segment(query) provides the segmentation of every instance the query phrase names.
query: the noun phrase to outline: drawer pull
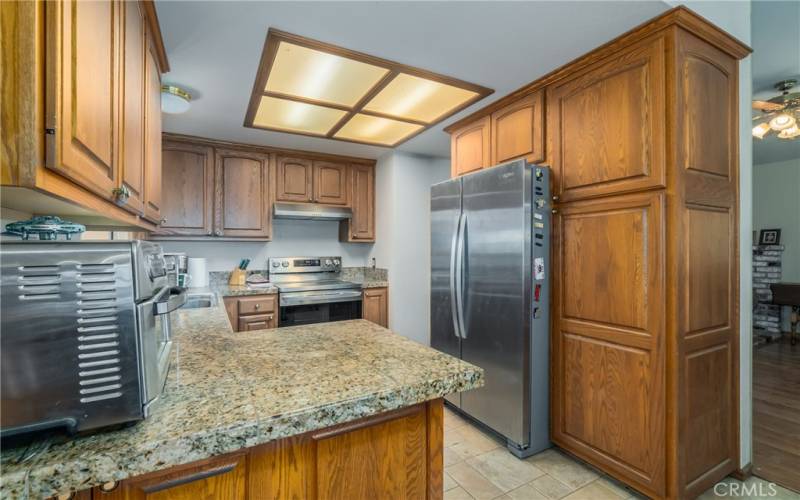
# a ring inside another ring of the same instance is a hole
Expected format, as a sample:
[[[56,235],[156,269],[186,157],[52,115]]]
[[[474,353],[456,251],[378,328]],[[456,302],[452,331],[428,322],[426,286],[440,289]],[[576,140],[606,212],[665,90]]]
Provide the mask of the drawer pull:
[[[255,306],[254,306],[256,310],[260,309],[261,305],[260,303],[256,303]]]
[[[153,493],[189,483],[224,474],[233,471],[238,464],[238,462],[234,462],[199,472],[153,485],[142,487],[142,490],[146,493]]]

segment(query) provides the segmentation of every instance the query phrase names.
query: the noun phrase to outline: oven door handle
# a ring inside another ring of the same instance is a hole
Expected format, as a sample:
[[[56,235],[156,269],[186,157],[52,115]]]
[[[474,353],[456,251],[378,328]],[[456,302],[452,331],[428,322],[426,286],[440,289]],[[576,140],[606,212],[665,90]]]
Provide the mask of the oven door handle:
[[[281,307],[303,305],[319,304],[362,301],[362,292],[349,290],[348,291],[336,292],[322,294],[308,295],[279,294],[279,302]]]
[[[180,287],[165,287],[156,297],[154,311],[155,316],[169,313],[176,310],[184,305],[187,300],[187,294],[185,289]]]

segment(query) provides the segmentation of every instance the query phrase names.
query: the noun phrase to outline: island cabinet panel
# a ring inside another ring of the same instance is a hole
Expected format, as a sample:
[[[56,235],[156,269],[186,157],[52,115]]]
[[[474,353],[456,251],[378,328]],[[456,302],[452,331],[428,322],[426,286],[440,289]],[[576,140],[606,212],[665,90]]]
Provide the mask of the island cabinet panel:
[[[314,161],[314,176],[313,183],[314,201],[320,203],[342,205],[347,205],[349,200],[349,180],[348,176],[349,170],[347,164],[319,161]]]
[[[665,164],[666,133],[665,112],[665,44],[663,35],[642,42],[552,86],[547,88],[548,114],[547,124],[551,165],[554,171],[555,193],[563,201],[567,201],[655,187],[666,187]]]
[[[521,158],[533,163],[544,161],[544,90],[539,90],[491,114],[491,164],[494,165]]]
[[[224,297],[224,304],[231,324],[234,331],[248,331],[268,329],[277,327],[279,314],[278,305],[278,294],[268,294],[243,297]]]
[[[162,205],[162,215],[164,220],[156,234],[161,235],[170,235],[211,236],[213,232],[214,161],[213,149],[206,146],[180,142],[164,141],[162,151],[162,189],[166,193]]]
[[[375,242],[375,176],[374,165],[350,164],[350,197],[352,206],[353,216],[351,220],[345,220],[340,223],[340,241],[353,242]]]
[[[363,290],[362,314],[362,318],[371,321],[384,327],[388,328],[388,288],[371,288]]]
[[[470,123],[451,133],[451,177],[455,177],[482,169],[491,165],[491,144],[490,140],[491,130],[491,120],[488,116],[474,122]]]
[[[117,183],[119,171],[118,165],[119,73],[120,13],[124,6],[118,1],[85,2],[70,0],[47,4],[48,49],[54,56],[51,60],[52,79],[48,79],[47,126],[55,132],[47,136],[48,156],[46,166],[104,199],[110,200]]]
[[[285,201],[308,202],[313,201],[313,182],[314,174],[313,161],[309,159],[277,156],[276,187],[276,201]]]
[[[217,149],[215,166],[216,170],[215,193],[215,236],[270,238],[271,233],[269,155],[229,149]]]

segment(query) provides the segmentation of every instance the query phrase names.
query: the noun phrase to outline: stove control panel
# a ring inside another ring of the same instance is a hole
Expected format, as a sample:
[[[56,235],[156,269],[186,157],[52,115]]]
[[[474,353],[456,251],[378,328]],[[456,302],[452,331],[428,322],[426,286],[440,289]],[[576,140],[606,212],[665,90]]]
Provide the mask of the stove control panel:
[[[271,273],[279,274],[290,273],[332,272],[339,272],[341,269],[341,257],[335,256],[330,256],[326,257],[290,257],[268,258],[268,268]]]

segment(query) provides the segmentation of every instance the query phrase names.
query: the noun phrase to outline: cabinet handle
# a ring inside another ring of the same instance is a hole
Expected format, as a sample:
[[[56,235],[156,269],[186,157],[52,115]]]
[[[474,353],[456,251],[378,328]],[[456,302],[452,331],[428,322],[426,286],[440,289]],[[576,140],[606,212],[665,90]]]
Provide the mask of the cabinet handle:
[[[267,320],[271,320],[273,319],[273,315],[271,314],[267,316]]]
[[[238,463],[237,461],[214,468],[202,471],[182,477],[166,481],[162,483],[144,487],[141,489],[146,493],[154,493],[181,485],[205,479],[211,477],[224,474],[234,470]]]

